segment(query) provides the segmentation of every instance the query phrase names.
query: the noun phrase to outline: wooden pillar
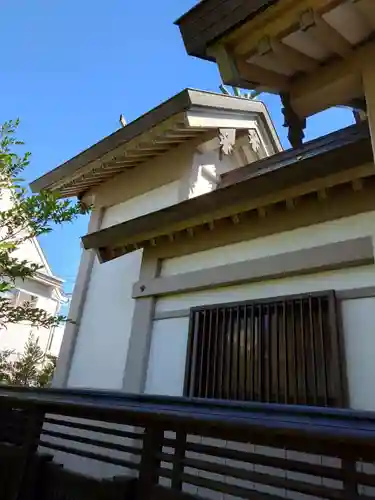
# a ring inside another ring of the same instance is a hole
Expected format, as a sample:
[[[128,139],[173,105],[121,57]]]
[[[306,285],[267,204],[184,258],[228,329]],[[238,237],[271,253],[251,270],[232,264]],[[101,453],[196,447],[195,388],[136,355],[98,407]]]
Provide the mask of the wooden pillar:
[[[143,393],[145,389],[151,341],[152,327],[155,303],[155,298],[151,296],[152,297],[136,298],[128,349],[123,377],[123,382],[122,391],[129,393]],[[143,252],[142,262],[140,272],[140,279],[144,280],[158,277],[160,270],[160,262],[152,250],[146,248]]]

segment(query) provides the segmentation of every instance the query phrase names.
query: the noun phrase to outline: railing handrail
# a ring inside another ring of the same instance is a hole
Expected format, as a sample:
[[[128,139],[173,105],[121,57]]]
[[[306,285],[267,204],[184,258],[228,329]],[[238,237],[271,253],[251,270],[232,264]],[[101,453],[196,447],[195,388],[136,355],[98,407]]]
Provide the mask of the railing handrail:
[[[331,440],[343,439],[347,440],[364,441],[369,445],[375,445],[375,412],[287,405],[204,400],[162,396],[127,394],[117,392],[75,389],[39,389],[7,386],[0,388],[0,404],[10,403],[22,408],[38,408],[45,412],[57,413],[62,410],[65,415],[110,421],[120,423],[125,418],[137,418],[137,421],[145,423],[159,423],[168,422],[196,424],[221,428],[233,427],[255,431],[266,431],[270,434],[305,435]]]

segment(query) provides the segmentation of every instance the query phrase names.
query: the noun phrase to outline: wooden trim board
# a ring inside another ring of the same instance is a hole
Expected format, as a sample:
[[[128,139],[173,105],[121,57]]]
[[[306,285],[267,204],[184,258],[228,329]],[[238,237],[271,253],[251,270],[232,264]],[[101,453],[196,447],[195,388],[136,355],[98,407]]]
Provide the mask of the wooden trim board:
[[[355,300],[375,297],[375,286],[371,287],[356,288],[352,289],[340,290],[335,290],[336,299],[340,302],[350,300]],[[190,313],[190,308],[185,309],[165,311],[155,312],[153,320],[155,321],[171,319],[178,318],[184,318],[189,317]]]
[[[137,298],[173,294],[240,284],[244,283],[288,277],[295,275],[307,274],[374,263],[374,252],[371,236],[354,239],[276,255],[196,271],[146,280],[141,280],[134,285],[132,297]]]

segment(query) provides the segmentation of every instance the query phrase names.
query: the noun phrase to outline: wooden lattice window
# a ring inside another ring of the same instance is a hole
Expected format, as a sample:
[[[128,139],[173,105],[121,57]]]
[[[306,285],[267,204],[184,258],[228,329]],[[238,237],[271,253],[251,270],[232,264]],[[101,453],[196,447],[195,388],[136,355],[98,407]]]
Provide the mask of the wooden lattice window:
[[[188,352],[185,381],[185,396],[193,397],[338,407],[347,406],[344,352],[339,332],[334,291],[322,293],[195,308],[191,310]]]

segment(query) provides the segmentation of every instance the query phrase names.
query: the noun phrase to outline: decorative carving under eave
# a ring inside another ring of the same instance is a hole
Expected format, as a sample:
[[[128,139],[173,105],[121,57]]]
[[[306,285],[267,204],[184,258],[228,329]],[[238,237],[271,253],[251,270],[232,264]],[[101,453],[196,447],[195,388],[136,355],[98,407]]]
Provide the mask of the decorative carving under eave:
[[[248,132],[248,136],[249,142],[254,152],[257,153],[259,152],[261,144],[260,138],[256,130],[254,129],[249,129]]]
[[[230,155],[233,151],[234,145],[235,145],[236,135],[236,130],[234,129],[219,129],[220,154]]]
[[[281,93],[280,96],[283,106],[282,112],[284,116],[284,127],[288,127],[288,138],[293,148],[300,148],[303,144],[304,134],[304,130],[306,126],[306,119],[300,118],[296,113],[292,107],[290,101],[290,97],[288,93]]]

